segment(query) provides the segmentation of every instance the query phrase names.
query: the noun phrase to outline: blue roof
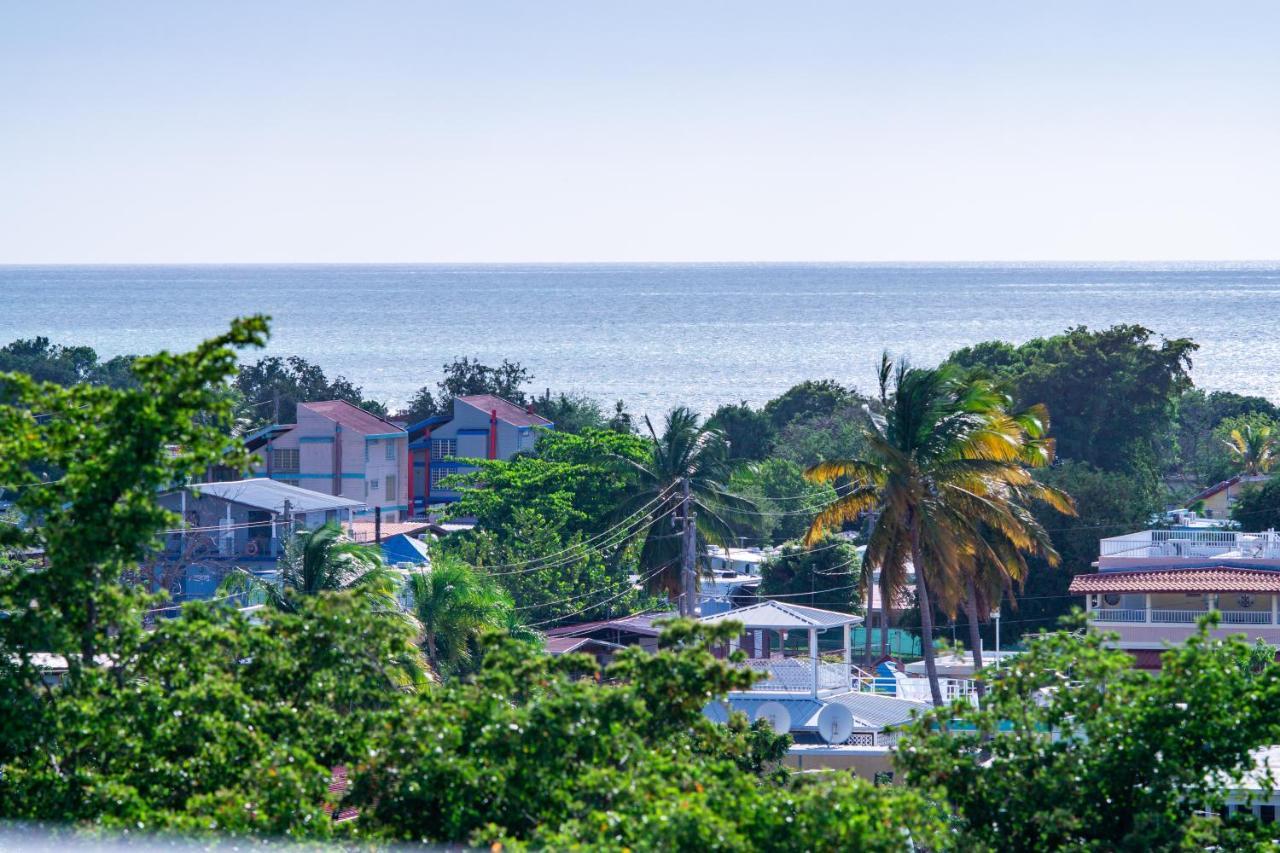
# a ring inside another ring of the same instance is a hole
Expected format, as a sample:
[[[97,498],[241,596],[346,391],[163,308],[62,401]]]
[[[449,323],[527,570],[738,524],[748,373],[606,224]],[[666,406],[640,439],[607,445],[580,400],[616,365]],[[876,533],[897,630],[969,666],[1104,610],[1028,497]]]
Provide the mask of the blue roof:
[[[433,427],[449,421],[453,418],[452,414],[446,414],[429,417],[407,427],[406,432],[412,436],[413,433],[420,431],[429,427]]]
[[[381,547],[384,561],[392,565],[404,563],[419,565],[429,565],[430,561],[425,543],[406,534],[398,534],[384,540]]]

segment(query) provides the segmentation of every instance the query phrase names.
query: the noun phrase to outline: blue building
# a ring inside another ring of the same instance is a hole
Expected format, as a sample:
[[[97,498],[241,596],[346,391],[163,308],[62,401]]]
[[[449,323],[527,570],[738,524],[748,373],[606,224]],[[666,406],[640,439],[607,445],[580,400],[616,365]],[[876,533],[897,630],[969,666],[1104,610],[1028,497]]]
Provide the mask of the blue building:
[[[449,476],[475,469],[466,462],[472,459],[508,459],[522,451],[532,450],[537,439],[537,428],[554,428],[553,422],[536,414],[531,406],[524,407],[494,395],[473,395],[454,398],[452,413],[426,419],[408,427],[408,475],[410,515],[422,516],[430,505],[457,501],[459,492],[441,486],[440,481]]]

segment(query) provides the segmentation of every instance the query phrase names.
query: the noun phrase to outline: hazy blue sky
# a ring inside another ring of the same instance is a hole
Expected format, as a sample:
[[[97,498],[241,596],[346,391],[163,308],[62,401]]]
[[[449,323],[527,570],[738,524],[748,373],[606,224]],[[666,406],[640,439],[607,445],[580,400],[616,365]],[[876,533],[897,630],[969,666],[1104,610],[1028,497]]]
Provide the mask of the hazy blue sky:
[[[471,2],[50,2],[9,0],[0,7],[0,262],[1128,259],[1280,258],[1280,2],[777,2]]]

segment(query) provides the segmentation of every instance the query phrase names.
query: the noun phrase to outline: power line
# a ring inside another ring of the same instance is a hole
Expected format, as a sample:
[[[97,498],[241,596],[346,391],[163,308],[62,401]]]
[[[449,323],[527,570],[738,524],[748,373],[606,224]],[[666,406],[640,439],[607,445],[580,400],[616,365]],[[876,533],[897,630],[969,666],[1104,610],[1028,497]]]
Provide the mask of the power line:
[[[626,594],[630,590],[624,590],[623,592],[604,600],[570,613],[561,615],[557,617],[530,624],[525,627],[534,628],[581,614],[614,601]],[[646,583],[669,566],[663,565],[639,580],[630,588],[633,589]]]

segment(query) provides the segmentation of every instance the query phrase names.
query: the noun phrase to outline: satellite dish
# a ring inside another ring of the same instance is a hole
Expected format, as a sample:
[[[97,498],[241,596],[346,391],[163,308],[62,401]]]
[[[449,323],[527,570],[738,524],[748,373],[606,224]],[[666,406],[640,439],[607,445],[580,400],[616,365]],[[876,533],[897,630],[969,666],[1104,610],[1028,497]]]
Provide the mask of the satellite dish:
[[[707,704],[702,710],[703,715],[712,722],[720,724],[726,724],[729,720],[729,710],[725,703],[718,701],[714,701]]]
[[[780,703],[773,701],[768,701],[761,704],[754,713],[754,720],[765,720],[776,733],[787,733],[791,727],[791,716],[786,707]]]
[[[827,743],[836,744],[846,742],[852,734],[855,723],[853,715],[847,707],[837,704],[827,704],[820,712],[817,719],[817,728],[820,735]]]

